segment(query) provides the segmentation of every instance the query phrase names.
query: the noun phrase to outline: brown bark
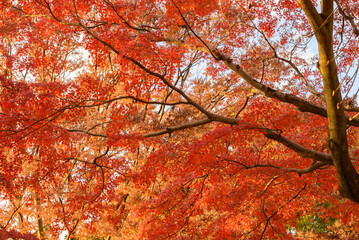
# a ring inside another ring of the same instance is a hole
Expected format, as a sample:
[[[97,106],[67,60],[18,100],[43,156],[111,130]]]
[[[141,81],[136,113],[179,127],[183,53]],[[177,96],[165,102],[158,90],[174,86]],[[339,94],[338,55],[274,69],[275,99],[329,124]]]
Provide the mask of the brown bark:
[[[323,80],[328,123],[329,142],[328,146],[330,150],[337,175],[339,188],[341,195],[355,202],[359,203],[359,176],[352,163],[349,156],[348,146],[346,130],[347,130],[347,120],[342,102],[342,98],[339,86],[339,82],[333,47],[333,0],[322,0],[321,5],[322,14],[319,14],[310,0],[298,0],[299,3],[307,16],[310,23],[313,29],[318,43],[319,57],[318,67],[322,76]]]
[[[43,220],[41,216],[40,215],[41,200],[39,195],[37,195],[35,200],[37,215],[37,223],[38,227],[37,234],[40,240],[45,239],[44,232]]]

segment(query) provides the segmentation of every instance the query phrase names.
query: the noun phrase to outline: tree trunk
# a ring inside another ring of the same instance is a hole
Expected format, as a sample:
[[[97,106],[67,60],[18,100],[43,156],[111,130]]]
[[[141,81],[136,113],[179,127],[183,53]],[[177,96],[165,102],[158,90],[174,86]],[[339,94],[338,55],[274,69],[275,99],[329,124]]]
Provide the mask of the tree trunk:
[[[306,14],[310,22],[316,37],[318,43],[319,57],[318,67],[323,78],[324,92],[327,111],[329,141],[328,146],[330,150],[337,175],[339,188],[341,195],[359,204],[359,176],[352,163],[349,156],[348,146],[346,130],[347,130],[347,121],[344,110],[340,88],[337,67],[335,60],[333,44],[333,0],[322,0],[321,5],[322,14],[319,14],[313,4],[310,0],[298,0],[299,3]]]

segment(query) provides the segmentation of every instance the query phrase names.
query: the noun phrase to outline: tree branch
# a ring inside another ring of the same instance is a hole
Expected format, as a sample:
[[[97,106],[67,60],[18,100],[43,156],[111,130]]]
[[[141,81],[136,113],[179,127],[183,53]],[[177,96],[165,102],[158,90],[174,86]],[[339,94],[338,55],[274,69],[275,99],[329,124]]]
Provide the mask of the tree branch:
[[[316,9],[312,1],[310,0],[298,0],[298,2],[304,11],[308,18],[308,19],[313,27],[314,31],[317,32],[320,28],[323,21],[322,18]]]
[[[273,168],[282,170],[286,172],[294,172],[300,174],[298,175],[306,174],[310,173],[324,166],[329,166],[325,163],[321,162],[313,162],[313,164],[307,168],[302,169],[290,168],[281,167],[276,165],[270,164],[260,164],[250,165],[246,165],[238,161],[230,159],[223,159],[224,161],[237,164],[242,166],[246,169],[259,168]]]
[[[234,63],[229,57],[218,51],[216,51],[217,54],[224,63],[231,69],[243,78],[246,82],[264,93],[266,97],[274,98],[282,102],[289,103],[296,106],[300,112],[309,112],[323,117],[327,117],[326,109],[322,107],[313,104],[307,101],[292,94],[283,93],[265,85],[265,84],[261,83],[247,74],[240,66]],[[359,127],[359,120],[358,125]]]
[[[308,91],[310,92],[314,95],[318,97],[323,100],[324,100],[324,95],[321,93],[317,91],[311,86],[310,85],[305,77],[300,71],[294,63],[290,60],[288,60],[284,58],[277,56],[277,54],[276,53],[276,58],[289,64],[297,73],[303,81]]]
[[[293,105],[297,107],[299,111],[304,112],[308,112],[327,118],[327,112],[325,108],[311,103],[307,101],[292,94],[288,94],[274,89],[258,81],[250,76],[237,64],[233,63],[232,59],[217,50],[212,50],[212,52],[216,54],[217,58],[225,63],[229,68],[235,72],[245,80],[250,85],[264,93],[267,97],[276,99],[282,102],[288,103]],[[168,38],[164,38],[161,40],[168,42],[190,49],[204,52],[209,53],[209,52],[206,48],[198,46],[192,46],[181,41]],[[359,126],[359,119],[357,118],[352,119],[348,116],[346,116],[347,120],[347,124],[351,126]]]
[[[111,7],[116,14],[126,26],[127,26],[131,29],[142,32],[151,32],[148,29],[140,28],[135,27],[130,24],[124,17],[120,15],[116,8],[110,1],[104,0],[102,1],[104,2]]]
[[[179,8],[175,3],[173,0],[171,0],[171,1],[178,11],[182,19],[185,23],[186,25],[189,29],[200,42],[205,46],[208,51],[212,56],[214,58],[217,60],[216,55],[214,53],[204,40],[196,34],[196,33],[189,24],[183,15]]]
[[[171,135],[172,132],[181,130],[198,126],[206,124],[212,121],[211,119],[207,118],[200,120],[197,121],[184,124],[171,127],[167,127],[167,128],[160,131],[155,132],[146,134],[143,136],[147,138],[149,137],[153,137],[162,135],[167,134]]]
[[[274,130],[270,129],[265,129],[263,134],[268,138],[276,141],[284,145],[295,152],[300,156],[304,158],[310,158],[316,161],[319,161],[328,165],[333,165],[333,163],[331,155],[306,148],[281,135],[281,134]]]
[[[80,129],[65,129],[69,132],[77,132],[86,134],[92,136],[98,137],[107,138],[107,135],[102,134],[92,133],[92,132]]]
[[[129,99],[131,99],[145,104],[164,105],[169,106],[182,105],[180,104],[186,105],[190,104],[189,102],[185,102],[181,101],[170,103],[166,102],[152,101],[148,101],[132,96],[122,96],[107,100],[93,99],[88,99],[81,101],[78,105],[77,103],[75,107],[83,108],[90,107],[94,107],[102,105],[111,103],[118,100]],[[79,104],[83,103],[86,102],[99,102],[98,104],[88,105],[81,105]]]
[[[354,21],[354,17],[351,14],[347,8],[343,9],[340,4],[338,0],[334,0],[338,8],[339,12],[344,18],[348,20],[351,25],[353,29],[354,34],[357,36],[359,36],[359,29],[355,23]],[[348,12],[348,14],[345,13],[346,9]]]
[[[182,90],[176,87],[172,84],[162,75],[158,73],[152,71],[136,60],[130,57],[124,56],[124,57],[132,62],[143,70],[149,74],[158,78],[161,80],[169,87],[180,94],[180,95],[186,99],[188,103],[192,105],[196,108],[201,112],[206,115],[209,119],[213,121],[217,121],[230,124],[238,124],[238,119],[227,117],[217,114],[209,112],[191,98]]]

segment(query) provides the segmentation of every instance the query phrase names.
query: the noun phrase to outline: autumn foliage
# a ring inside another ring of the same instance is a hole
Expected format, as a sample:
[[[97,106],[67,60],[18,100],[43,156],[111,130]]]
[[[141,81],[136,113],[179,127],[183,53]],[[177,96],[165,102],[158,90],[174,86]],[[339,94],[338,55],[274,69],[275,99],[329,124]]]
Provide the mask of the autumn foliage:
[[[358,80],[359,3],[354,0],[282,0],[247,1],[215,0],[2,0],[0,7],[0,203],[0,239],[59,239],[59,235],[71,239],[301,239],[307,223],[315,221],[323,226],[325,236],[356,239],[359,235],[359,176],[356,170],[359,160],[359,107],[356,102],[359,85]]]

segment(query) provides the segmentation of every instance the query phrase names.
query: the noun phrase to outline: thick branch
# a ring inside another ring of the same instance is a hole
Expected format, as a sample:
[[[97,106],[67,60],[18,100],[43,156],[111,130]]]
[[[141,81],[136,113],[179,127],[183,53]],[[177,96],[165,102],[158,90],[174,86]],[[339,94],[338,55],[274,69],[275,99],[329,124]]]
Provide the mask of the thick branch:
[[[319,161],[321,163],[316,164],[305,171],[314,170],[325,165],[334,165],[330,154],[328,154],[313,150],[302,146],[283,136],[279,133],[274,130],[270,129],[263,129],[263,134],[268,138],[276,141],[284,145],[290,149],[295,152],[300,156],[304,158],[309,158],[315,161]],[[197,121],[176,126],[169,127],[160,131],[155,132],[146,134],[145,133],[144,137],[153,137],[171,133],[177,131],[202,125],[206,124],[213,121],[207,118]],[[293,170],[289,170],[291,171],[298,172],[300,170]],[[318,168],[311,169],[315,167]]]
[[[235,72],[245,80],[250,85],[264,93],[267,97],[276,99],[282,102],[288,103],[293,105],[297,107],[299,111],[304,112],[308,112],[327,118],[327,112],[325,108],[318,106],[307,101],[292,94],[288,94],[274,89],[258,81],[250,76],[238,65],[234,63],[229,57],[222,53],[217,50],[212,52],[216,53],[216,58],[224,62],[229,68]],[[164,38],[163,41],[171,42],[171,43],[190,49],[204,52],[209,53],[209,52],[206,48],[198,46],[192,46],[181,41],[167,38]],[[359,119],[355,118],[350,120],[350,116],[346,116],[347,120],[347,124],[353,126],[359,126]]]
[[[313,27],[313,28],[315,32],[318,31],[322,23],[322,18],[318,12],[317,11],[312,1],[313,0],[298,0],[298,2],[304,11],[308,18],[308,19]]]
[[[351,112],[359,112],[359,107],[349,107],[344,109],[346,110],[344,111]]]
[[[319,161],[328,165],[333,165],[333,162],[330,154],[328,154],[320,152],[310,149],[304,147],[281,135],[281,134],[276,131],[269,129],[265,129],[264,135],[268,138],[276,141],[284,145],[295,152],[300,156],[304,158],[310,158],[316,161]]]
[[[267,97],[274,98],[282,102],[293,104],[297,107],[299,111],[304,112],[309,112],[323,117],[327,117],[325,108],[315,105],[307,101],[292,94],[283,93],[265,85],[265,84],[261,83],[247,74],[240,66],[232,62],[230,58],[221,53],[216,52],[222,61],[231,69],[239,75],[248,83],[257,89],[263,92]],[[359,121],[358,124],[359,127]]]

